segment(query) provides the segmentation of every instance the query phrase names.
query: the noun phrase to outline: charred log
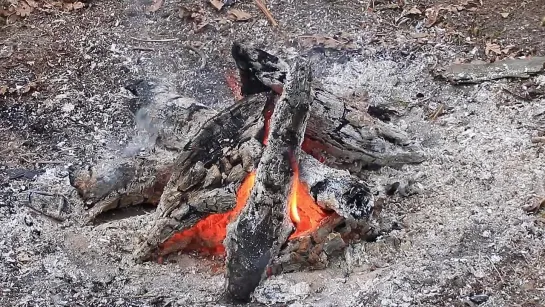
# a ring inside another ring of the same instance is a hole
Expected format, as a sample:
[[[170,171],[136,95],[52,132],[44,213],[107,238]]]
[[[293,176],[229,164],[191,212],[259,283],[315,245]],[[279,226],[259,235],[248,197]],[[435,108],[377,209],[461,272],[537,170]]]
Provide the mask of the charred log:
[[[278,254],[282,245],[286,242],[293,228],[287,212],[288,196],[293,178],[293,168],[298,159],[311,104],[310,68],[308,64],[296,64],[292,76],[288,75],[288,79],[282,95],[277,102],[271,121],[270,132],[267,146],[264,151],[257,169],[256,180],[249,199],[244,209],[235,222],[229,225],[225,243],[227,252],[227,292],[233,299],[247,301],[264,276],[266,269]]]
[[[424,162],[425,157],[419,147],[411,143],[407,135],[394,126],[371,116],[365,103],[351,101],[337,97],[331,93],[314,85],[313,90],[313,104],[306,134],[306,140],[316,152],[326,153],[327,164],[345,167],[349,166],[358,172],[362,168],[373,168],[385,166],[391,166],[396,167],[404,164]],[[232,53],[240,72],[243,94],[271,91],[281,93],[288,65],[278,57],[260,49],[234,42]]]
[[[266,99],[262,96],[252,96],[218,114],[210,119],[190,142],[185,146],[172,167],[170,179],[163,191],[156,211],[153,217],[153,226],[144,243],[136,253],[136,257],[141,260],[149,258],[158,246],[178,231],[189,228],[199,220],[212,213],[221,213],[230,210],[234,207],[236,198],[236,190],[247,174],[255,168],[254,162],[261,154],[262,146],[258,140],[263,130],[263,116],[262,111],[265,107]]]
[[[281,251],[279,256],[275,258],[271,266],[271,273],[275,274],[298,271],[323,269],[327,267],[332,258],[342,252],[349,243],[364,240],[373,234],[368,224],[355,221],[350,221],[339,215],[334,215],[325,219],[318,229],[307,235],[290,240]]]

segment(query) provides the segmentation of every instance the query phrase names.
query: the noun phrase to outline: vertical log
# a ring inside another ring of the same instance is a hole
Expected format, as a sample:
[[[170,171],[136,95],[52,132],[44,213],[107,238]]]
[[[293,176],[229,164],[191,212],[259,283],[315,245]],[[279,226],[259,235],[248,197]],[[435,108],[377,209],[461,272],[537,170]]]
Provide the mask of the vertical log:
[[[300,64],[296,63],[291,74],[288,74],[283,93],[276,104],[271,120],[269,137],[267,146],[264,151],[257,169],[256,181],[247,204],[235,222],[229,225],[225,242],[227,253],[227,292],[230,297],[236,300],[247,301],[264,276],[267,269],[271,262],[279,253],[280,248],[287,240],[294,227],[288,217],[288,198],[293,177],[293,162],[297,163],[311,104],[311,75],[309,63]]]

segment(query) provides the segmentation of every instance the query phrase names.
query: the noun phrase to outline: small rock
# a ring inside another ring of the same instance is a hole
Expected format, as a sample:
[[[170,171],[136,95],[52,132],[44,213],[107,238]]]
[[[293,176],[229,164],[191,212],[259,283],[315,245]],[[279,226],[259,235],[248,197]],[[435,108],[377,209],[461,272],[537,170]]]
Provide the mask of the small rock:
[[[481,304],[487,301],[489,297],[488,295],[484,294],[478,294],[470,297],[469,298],[470,301],[476,304]]]

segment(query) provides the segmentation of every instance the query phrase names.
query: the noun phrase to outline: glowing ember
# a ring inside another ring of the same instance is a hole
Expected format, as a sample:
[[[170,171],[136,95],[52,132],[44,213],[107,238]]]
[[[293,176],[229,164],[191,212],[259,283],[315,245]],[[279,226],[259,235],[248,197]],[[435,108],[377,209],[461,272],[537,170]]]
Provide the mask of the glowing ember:
[[[243,181],[237,192],[236,205],[233,210],[226,213],[216,214],[212,214],[196,223],[193,227],[175,234],[160,247],[161,250],[170,250],[172,246],[178,245],[182,242],[189,242],[184,249],[186,251],[196,251],[203,254],[216,255],[222,255],[226,252],[222,242],[226,236],[226,229],[228,224],[233,221],[244,207],[250,195],[250,193],[255,181],[255,172],[251,172]]]
[[[183,251],[196,251],[202,254],[215,255],[221,255],[225,254],[225,249],[223,245],[223,241],[226,236],[227,225],[236,219],[238,215],[244,207],[249,197],[255,181],[255,170],[246,177],[237,191],[235,208],[227,213],[215,214],[210,215],[196,223],[193,227],[175,234],[168,240],[159,247],[164,252],[175,250],[177,246],[183,247]],[[289,215],[296,228],[295,232],[290,236],[290,239],[301,236],[313,231],[318,228],[321,222],[328,214],[316,204],[309,192],[308,186],[299,179],[299,166],[295,161],[291,161],[294,173],[293,181],[288,201],[288,205]],[[323,159],[316,153],[322,149],[318,142],[305,139],[302,146],[304,151],[323,161]],[[274,106],[268,106],[264,111],[265,122],[263,144],[267,145],[269,134],[269,125]],[[238,93],[238,88],[234,82],[229,83],[234,93]]]
[[[288,202],[288,206],[291,220],[295,225],[296,230],[290,237],[289,239],[295,238],[313,231],[318,228],[322,220],[327,216],[326,212],[316,204],[309,192],[308,186],[299,179],[299,169],[297,163],[293,163],[294,176]]]

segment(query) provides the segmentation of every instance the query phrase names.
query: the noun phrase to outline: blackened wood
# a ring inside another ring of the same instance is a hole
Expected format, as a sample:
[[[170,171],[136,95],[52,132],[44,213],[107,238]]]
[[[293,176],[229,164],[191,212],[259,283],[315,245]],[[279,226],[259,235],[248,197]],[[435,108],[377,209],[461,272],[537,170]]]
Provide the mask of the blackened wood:
[[[368,107],[366,101],[353,101],[342,99],[314,84],[313,89],[313,104],[306,134],[306,141],[310,144],[315,144],[314,150],[326,155],[326,163],[340,167],[349,167],[356,171],[366,168],[375,168],[385,166],[395,167],[406,164],[423,162],[425,157],[419,146],[410,141],[409,137],[393,124],[384,122],[371,116],[368,112]],[[236,42],[233,46],[232,53],[240,73],[243,90],[243,94],[271,91],[281,93],[284,82],[287,64],[279,57],[249,45]],[[244,91],[245,87],[252,91]]]
[[[248,173],[256,167],[254,163],[261,154],[262,147],[260,141],[262,135],[264,118],[262,112],[265,108],[266,98],[262,96],[252,96],[220,112],[205,123],[196,135],[184,148],[171,168],[172,173],[168,182],[162,193],[158,206],[152,218],[153,225],[144,242],[135,253],[137,260],[144,260],[150,258],[160,245],[176,232],[184,230],[192,226],[199,220],[213,213],[220,213],[228,211],[234,207],[236,198],[236,190]],[[221,194],[220,203],[213,200]]]
[[[339,215],[333,215],[326,218],[316,230],[309,234],[298,237],[290,240],[281,251],[279,256],[275,258],[271,267],[271,274],[275,274],[305,270],[313,270],[326,268],[332,258],[342,252],[349,243],[366,240],[373,234],[372,229],[369,224],[350,221]]]
[[[425,156],[419,145],[411,141],[408,135],[392,124],[383,122],[369,115],[365,103],[360,101],[352,101],[341,98],[325,90],[318,88],[313,88],[313,107],[305,136],[310,144],[316,144],[316,149],[325,153],[326,164],[338,167],[347,168],[357,172],[364,168],[373,168],[386,166],[397,167],[405,164],[418,163],[425,161]]]
[[[309,63],[295,65],[293,73],[287,77],[287,81],[282,95],[276,104],[271,120],[268,144],[263,153],[257,169],[255,184],[245,207],[235,222],[228,226],[227,236],[225,242],[227,254],[227,292],[230,297],[236,300],[247,301],[264,276],[267,268],[278,254],[281,247],[287,240],[289,235],[294,229],[288,215],[288,196],[292,184],[293,174],[293,163],[297,163],[300,147],[302,142],[311,104],[311,76]]]
[[[365,182],[349,173],[348,171],[335,169],[326,166],[307,154],[302,153],[300,157],[300,178],[304,183],[308,185],[310,194],[318,205],[327,210],[333,210],[337,214],[348,220],[360,223],[366,223],[372,214],[374,207],[373,196],[368,186]]]

